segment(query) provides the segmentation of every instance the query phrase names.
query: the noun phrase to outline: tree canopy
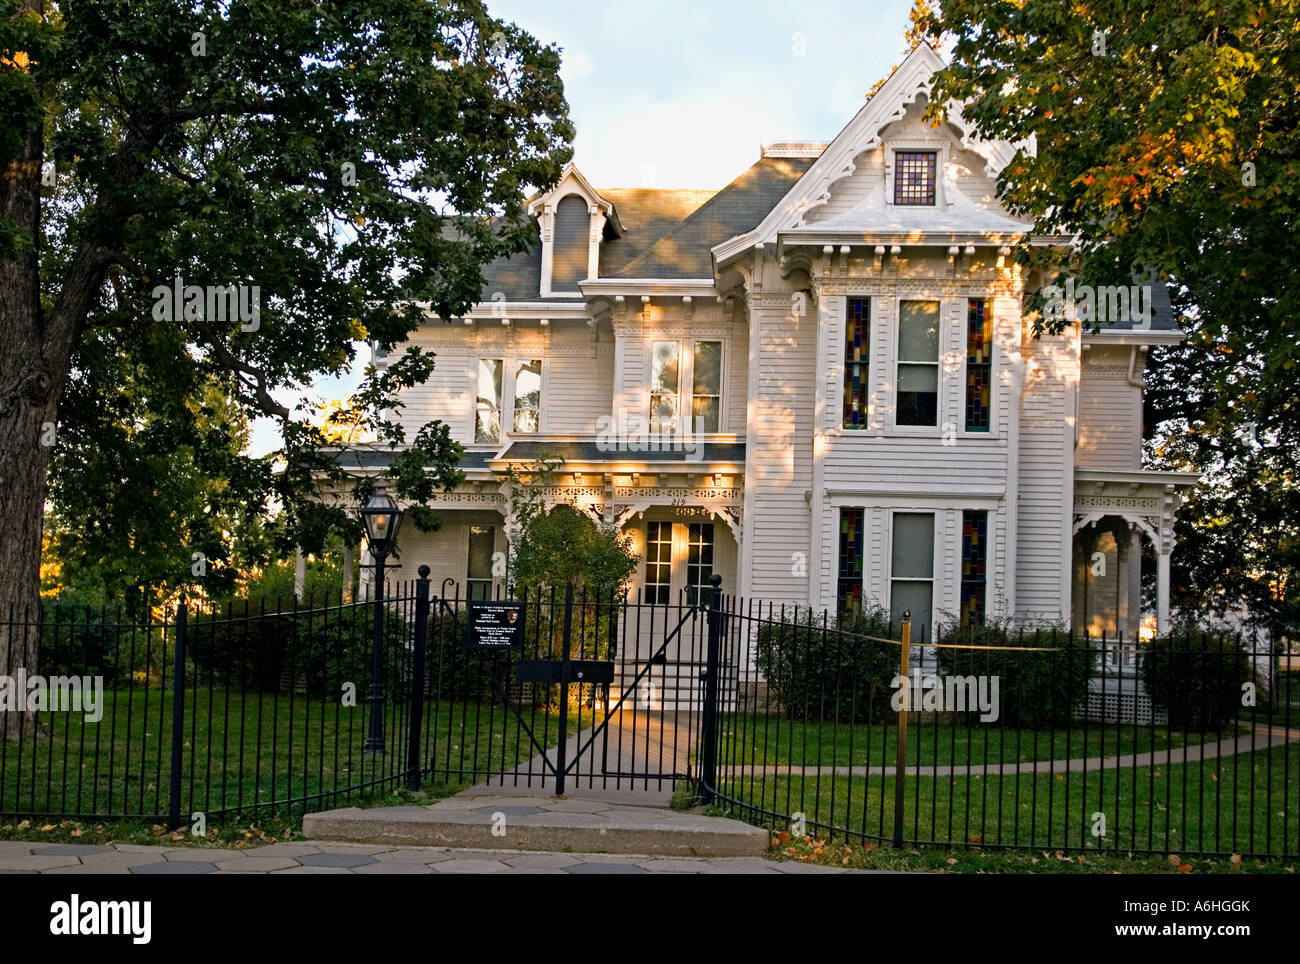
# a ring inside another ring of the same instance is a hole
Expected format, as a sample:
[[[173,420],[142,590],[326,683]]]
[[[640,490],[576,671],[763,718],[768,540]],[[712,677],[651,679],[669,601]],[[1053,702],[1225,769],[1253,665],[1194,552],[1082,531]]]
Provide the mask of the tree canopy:
[[[349,511],[314,501],[322,476],[338,476],[337,433],[314,421],[302,389],[314,378],[349,366],[357,340],[393,350],[430,312],[446,320],[480,298],[483,264],[525,248],[533,236],[523,197],[556,181],[571,152],[572,130],[559,73],[560,53],[471,0],[76,0],[0,0],[0,268],[0,510],[13,528],[0,553],[0,599],[22,605],[35,601],[48,470],[56,516],[135,538],[156,538],[172,523],[158,578],[181,578],[173,569],[241,519],[283,509],[286,539],[317,548],[331,532],[354,525]],[[404,426],[393,410],[394,391],[427,378],[435,360],[410,348],[369,376],[341,415],[381,447],[400,446],[391,475],[419,525],[437,526],[422,502],[457,479],[458,448],[443,425]],[[284,445],[272,460],[240,453],[246,419],[268,415],[280,421]]]

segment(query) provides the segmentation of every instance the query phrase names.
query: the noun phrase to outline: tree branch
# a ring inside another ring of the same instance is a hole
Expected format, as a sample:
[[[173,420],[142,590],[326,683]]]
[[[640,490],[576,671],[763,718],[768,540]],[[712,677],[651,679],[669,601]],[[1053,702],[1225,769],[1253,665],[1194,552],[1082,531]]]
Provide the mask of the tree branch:
[[[218,359],[228,368],[237,374],[241,383],[254,392],[257,405],[265,414],[287,421],[290,414],[288,408],[279,404],[269,393],[265,374],[258,368],[240,360],[206,323],[202,318],[194,319],[195,326],[203,333]]]

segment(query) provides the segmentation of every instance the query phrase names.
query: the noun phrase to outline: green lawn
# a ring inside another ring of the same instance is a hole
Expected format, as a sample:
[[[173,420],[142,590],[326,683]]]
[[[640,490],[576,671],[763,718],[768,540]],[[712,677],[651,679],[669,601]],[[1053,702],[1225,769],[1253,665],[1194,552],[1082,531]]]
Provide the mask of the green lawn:
[[[256,694],[202,687],[185,691],[181,808],[184,813],[274,810],[303,806],[303,798],[340,790],[323,802],[311,802],[308,809],[353,803],[369,793],[354,788],[401,773],[406,757],[405,707],[387,706],[384,754],[363,755],[369,713],[363,698],[355,707],[293,693]],[[80,714],[52,713],[41,716],[51,736],[0,741],[0,813],[68,815],[139,816],[166,814],[169,800],[173,693],[164,689],[105,691],[103,719],[97,724],[84,723]],[[537,751],[499,702],[440,701],[426,704],[421,753],[435,782],[469,784],[531,758]],[[555,744],[559,712],[524,708],[524,717],[544,747]]]
[[[1078,757],[1106,756],[1180,747],[1187,738],[1181,731],[1169,729],[1075,723],[1068,731],[1046,732],[1003,727],[993,724],[937,722],[918,713],[909,718],[907,762],[911,765],[929,765],[1033,762]],[[779,714],[726,714],[720,722],[723,735],[721,759],[724,766],[802,765],[815,766],[891,766],[896,759],[897,727],[893,723],[873,725],[791,720]],[[1188,742],[1201,742],[1194,733]]]
[[[1046,850],[1065,847],[1132,851],[1268,854],[1300,854],[1300,745],[1291,745],[1203,762],[1116,770],[1011,776],[908,777],[905,789],[904,826],[908,841],[1033,847]],[[804,813],[809,833],[827,834],[838,839],[891,838],[894,818],[894,777],[795,776],[725,777],[719,780],[724,793],[752,807],[788,814]],[[735,814],[778,830],[789,830],[788,822],[736,807]],[[1093,835],[1097,812],[1105,815],[1105,835],[1099,838]]]

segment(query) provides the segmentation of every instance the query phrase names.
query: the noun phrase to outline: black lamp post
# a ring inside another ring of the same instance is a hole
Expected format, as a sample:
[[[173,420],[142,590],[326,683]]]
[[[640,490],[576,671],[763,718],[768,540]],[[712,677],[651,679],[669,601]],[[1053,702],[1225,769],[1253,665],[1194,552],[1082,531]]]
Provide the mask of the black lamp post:
[[[381,754],[385,752],[382,681],[383,672],[384,568],[386,557],[394,542],[403,514],[392,497],[378,492],[370,497],[360,511],[370,549],[375,560],[375,578],[374,591],[375,607],[373,645],[372,681],[370,697],[369,732],[363,748],[363,754]]]

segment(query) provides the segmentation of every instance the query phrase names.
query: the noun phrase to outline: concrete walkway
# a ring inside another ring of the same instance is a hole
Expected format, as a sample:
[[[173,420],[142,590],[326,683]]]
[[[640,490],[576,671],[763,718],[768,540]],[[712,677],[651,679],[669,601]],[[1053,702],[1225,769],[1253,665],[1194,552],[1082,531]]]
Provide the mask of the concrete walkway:
[[[1016,763],[967,764],[908,766],[904,770],[908,776],[939,776],[970,775],[989,776],[1025,774],[1050,774],[1161,765],[1190,763],[1264,750],[1300,740],[1300,731],[1260,725],[1247,735],[1207,743],[1148,752],[1101,757],[1072,758]],[[886,776],[895,774],[894,766],[777,765],[729,766],[724,762],[719,768],[720,776]]]
[[[780,862],[757,857],[723,858],[668,857],[639,854],[578,854],[365,845],[348,843],[279,843],[245,850],[125,845],[111,846],[0,842],[0,874],[23,873],[90,875],[117,874],[162,875],[294,874],[703,874],[805,874],[870,873],[794,862]]]
[[[612,715],[607,728],[598,733],[595,725],[583,727],[578,734],[566,740],[565,758],[572,765],[566,778],[565,794],[613,802],[667,807],[674,789],[673,775],[686,775],[698,730],[698,715],[687,710],[653,711],[626,706]],[[555,778],[548,768],[559,758],[556,747],[544,755],[537,754],[507,774],[496,776],[471,788],[468,792],[486,794],[546,795],[555,793]]]

